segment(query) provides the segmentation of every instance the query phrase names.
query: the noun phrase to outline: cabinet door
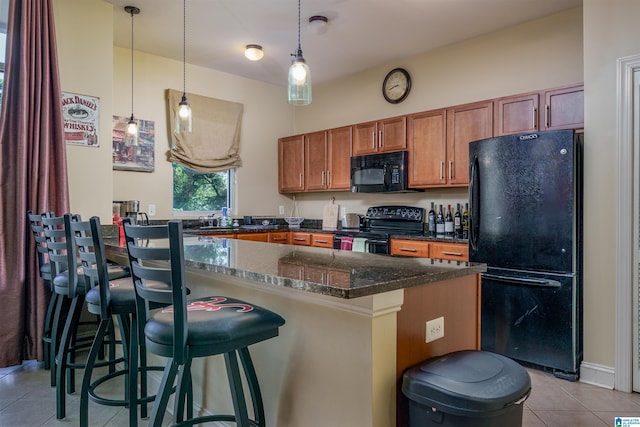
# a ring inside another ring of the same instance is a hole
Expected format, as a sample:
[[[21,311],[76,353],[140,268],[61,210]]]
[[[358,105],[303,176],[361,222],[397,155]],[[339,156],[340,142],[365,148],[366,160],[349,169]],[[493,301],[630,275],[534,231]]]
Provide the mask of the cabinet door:
[[[350,162],[352,139],[352,126],[345,127],[329,130],[328,135],[329,142],[328,147],[328,157],[327,188],[331,190],[350,190]]]
[[[429,257],[429,242],[412,240],[391,239],[390,248],[391,255],[397,255],[413,257]]]
[[[279,183],[279,193],[298,192],[304,190],[304,141],[303,136],[293,136],[279,139],[278,143],[279,153],[278,159]]]
[[[316,247],[333,248],[333,244],[334,234],[315,233],[311,235],[311,245]]]
[[[322,131],[318,132],[310,133],[304,136],[305,146],[305,165],[304,172],[305,190],[324,190],[326,187],[326,181],[327,165],[326,161],[327,153],[327,132]]]
[[[578,85],[569,87],[552,90],[545,92],[545,126],[546,130],[574,129],[584,129],[584,85]]]
[[[430,253],[429,257],[432,258],[449,260],[468,261],[469,259],[469,252],[468,245],[464,244],[452,243],[440,243],[432,242],[430,248]]]
[[[377,122],[368,122],[355,125],[354,127],[353,148],[353,156],[359,155],[377,153],[378,136]]]
[[[388,152],[405,150],[407,146],[406,116],[402,116],[381,120],[378,125],[378,151],[384,151]]]
[[[291,236],[290,238],[291,244],[295,245],[299,245],[310,246],[311,244],[311,233],[303,232],[291,232]]]
[[[445,109],[413,114],[408,117],[409,176],[408,181],[410,187],[418,187],[439,186],[445,183],[446,145],[446,125],[445,120],[446,114]]]
[[[492,137],[493,133],[493,101],[481,102],[453,107],[447,110],[447,164],[445,170],[448,183],[453,186],[468,186],[469,178],[468,146],[471,141]]]
[[[288,244],[290,236],[289,232],[269,232],[268,235],[268,241],[269,243],[273,243]]]
[[[540,128],[538,126],[539,104],[539,93],[526,94],[510,97],[501,98],[495,101],[494,137],[495,136],[536,131]]]

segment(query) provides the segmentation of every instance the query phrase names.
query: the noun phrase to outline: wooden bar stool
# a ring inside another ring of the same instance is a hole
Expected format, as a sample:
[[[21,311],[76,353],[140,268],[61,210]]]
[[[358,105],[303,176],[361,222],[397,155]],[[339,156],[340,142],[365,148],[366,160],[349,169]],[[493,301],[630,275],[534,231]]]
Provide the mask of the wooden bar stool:
[[[177,377],[174,417],[175,426],[187,426],[213,421],[235,422],[240,427],[265,426],[263,403],[257,378],[248,347],[254,344],[277,336],[285,320],[275,313],[247,302],[221,296],[213,296],[187,301],[182,226],[181,221],[169,221],[168,225],[156,226],[134,226],[125,218],[125,234],[136,294],[147,301],[172,305],[156,312],[147,320],[144,330],[147,347],[152,353],[168,358],[159,390],[154,405],[149,426],[160,427]],[[191,366],[193,358],[206,357],[223,353],[235,414],[218,414],[193,417]],[[238,360],[239,359],[249,388],[255,420],[249,419]],[[165,284],[164,288],[157,286],[159,282]]]

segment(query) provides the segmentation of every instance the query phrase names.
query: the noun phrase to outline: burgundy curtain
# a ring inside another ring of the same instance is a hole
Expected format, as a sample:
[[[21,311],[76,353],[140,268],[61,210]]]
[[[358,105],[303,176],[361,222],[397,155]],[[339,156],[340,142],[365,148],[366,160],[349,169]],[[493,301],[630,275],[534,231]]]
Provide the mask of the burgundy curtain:
[[[0,214],[0,344],[0,367],[15,365],[30,359],[42,360],[42,339],[44,316],[50,293],[39,277],[35,248],[25,213],[29,208],[35,212],[53,211],[59,214],[69,211],[69,201],[60,89],[52,0],[10,0],[7,35],[6,62],[2,108],[0,115],[0,189],[1,193]]]

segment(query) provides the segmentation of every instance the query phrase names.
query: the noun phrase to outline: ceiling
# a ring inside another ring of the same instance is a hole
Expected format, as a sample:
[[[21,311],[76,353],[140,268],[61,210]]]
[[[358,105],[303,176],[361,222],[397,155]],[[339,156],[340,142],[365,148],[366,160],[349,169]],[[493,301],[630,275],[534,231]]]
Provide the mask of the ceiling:
[[[301,0],[301,43],[304,56],[311,70],[313,83],[322,83],[385,64],[402,65],[401,60],[430,50],[582,5],[582,0]],[[188,63],[278,85],[285,86],[292,53],[297,49],[297,25],[298,5],[295,0],[186,0],[186,59]],[[183,2],[178,0],[105,0],[114,5],[114,45],[131,49],[131,15],[124,11],[124,6],[131,5],[142,9],[134,18],[134,49],[182,61],[183,55]],[[325,15],[329,20],[325,34],[316,34],[308,27],[308,18],[314,15]],[[260,62],[251,62],[243,56],[246,44],[261,44],[265,54]]]

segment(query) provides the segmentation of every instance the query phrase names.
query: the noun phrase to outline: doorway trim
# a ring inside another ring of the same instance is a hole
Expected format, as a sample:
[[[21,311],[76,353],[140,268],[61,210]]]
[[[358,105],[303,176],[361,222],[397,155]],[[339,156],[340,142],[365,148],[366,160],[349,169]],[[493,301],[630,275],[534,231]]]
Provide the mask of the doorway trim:
[[[634,197],[633,178],[634,174],[633,105],[633,81],[634,71],[640,70],[640,55],[634,55],[618,59],[617,68],[617,161],[618,165],[617,200],[617,216],[616,239],[617,243],[616,264],[616,317],[615,376],[614,385],[615,389],[626,392],[632,392],[633,358],[632,338],[633,332],[633,273],[633,237],[629,230],[633,229],[633,203]]]

